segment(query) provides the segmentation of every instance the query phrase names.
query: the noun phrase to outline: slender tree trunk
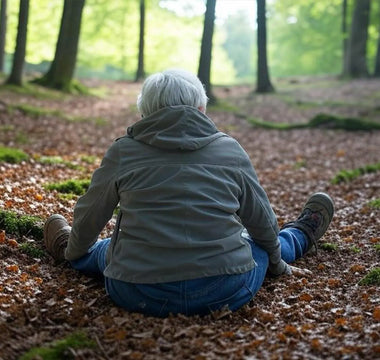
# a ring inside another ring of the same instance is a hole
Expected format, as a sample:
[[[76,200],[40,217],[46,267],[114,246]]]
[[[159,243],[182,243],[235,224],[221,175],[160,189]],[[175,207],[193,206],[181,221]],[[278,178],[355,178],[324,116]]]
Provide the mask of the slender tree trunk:
[[[145,77],[144,64],[144,42],[145,36],[144,38],[145,26],[145,0],[140,0],[140,28],[139,43],[138,62],[138,66],[135,80],[138,81],[144,78]]]
[[[347,20],[347,5],[348,0],[343,0],[342,5],[342,40],[343,38],[342,46],[342,50],[343,54],[342,55],[343,69],[342,73],[344,74],[348,72],[347,65],[347,57],[348,41]]]
[[[258,51],[257,70],[257,87],[256,92],[260,93],[264,93],[273,92],[274,88],[271,83],[269,75],[267,56],[267,43],[266,20],[266,0],[257,0],[257,22],[258,26],[257,33],[257,47]]]
[[[47,73],[43,77],[43,78],[36,81],[43,85],[61,90],[70,91],[75,69],[80,33],[81,21],[85,0],[65,0],[58,39],[54,59]]]
[[[6,38],[7,18],[7,0],[1,0],[0,17],[0,72],[4,72],[5,58],[5,42]]]
[[[370,6],[370,0],[356,0],[355,5],[351,26],[349,42],[348,41],[347,62],[347,71],[345,75],[352,77],[367,77],[369,74],[366,59],[366,48],[367,44]]]
[[[13,63],[11,73],[6,83],[21,86],[22,84],[22,77],[25,59],[26,50],[27,34],[27,28],[29,8],[29,0],[20,0],[20,6],[18,22],[18,26],[15,51],[13,58]]]
[[[211,74],[212,46],[212,41],[214,29],[215,14],[216,0],[207,0],[205,17],[204,20],[204,26],[201,45],[201,49],[198,72],[198,76],[200,80],[205,86],[206,93],[209,99],[209,103],[215,103],[216,99],[212,92],[211,81],[210,82]]]
[[[378,36],[377,51],[375,61],[374,77],[380,77],[380,25],[379,23],[378,30]]]

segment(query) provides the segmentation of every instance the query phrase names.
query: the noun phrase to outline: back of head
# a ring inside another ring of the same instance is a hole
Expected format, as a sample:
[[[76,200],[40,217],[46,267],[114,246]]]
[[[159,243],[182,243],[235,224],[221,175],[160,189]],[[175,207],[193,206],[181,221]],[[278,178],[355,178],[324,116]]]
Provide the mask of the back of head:
[[[197,76],[188,71],[177,69],[171,69],[163,72],[157,73],[150,76],[144,82],[141,93],[138,97],[137,106],[140,113],[145,117],[160,109],[168,106],[185,105],[206,109],[207,101],[208,99],[203,86]]]

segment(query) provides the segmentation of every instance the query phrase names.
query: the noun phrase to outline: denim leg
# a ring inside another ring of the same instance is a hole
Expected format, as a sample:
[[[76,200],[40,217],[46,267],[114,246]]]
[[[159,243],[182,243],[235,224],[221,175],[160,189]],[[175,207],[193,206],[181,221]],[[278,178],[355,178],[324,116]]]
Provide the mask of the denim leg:
[[[307,252],[308,242],[307,238],[301,230],[294,228],[285,228],[279,232],[279,236],[278,237],[281,244],[281,258],[287,263],[291,263],[300,258]]]
[[[75,269],[80,271],[90,276],[103,277],[103,272],[106,266],[106,255],[108,247],[110,243],[110,238],[102,240],[98,240],[89,250],[87,254],[80,258],[76,260],[70,261],[71,266]]]

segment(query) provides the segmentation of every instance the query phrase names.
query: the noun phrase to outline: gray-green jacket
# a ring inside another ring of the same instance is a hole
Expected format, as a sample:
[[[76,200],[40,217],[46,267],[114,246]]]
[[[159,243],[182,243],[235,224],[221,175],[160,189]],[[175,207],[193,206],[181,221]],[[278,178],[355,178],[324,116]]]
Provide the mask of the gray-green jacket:
[[[116,206],[120,203],[120,218],[113,234],[107,257],[105,276],[127,282],[142,283],[156,283],[182,280],[224,274],[235,274],[249,271],[255,266],[249,243],[241,236],[244,226],[258,244],[270,254],[270,270],[276,274],[283,273],[286,265],[281,261],[277,222],[266,195],[258,180],[248,156],[236,140],[219,131],[208,117],[193,107],[180,105],[162,109],[136,123],[128,129],[127,135],[114,142],[107,152],[99,168],[94,172],[89,190],[79,199],[74,211],[73,225],[65,255],[69,261],[83,256],[96,241],[101,231],[112,216]]]

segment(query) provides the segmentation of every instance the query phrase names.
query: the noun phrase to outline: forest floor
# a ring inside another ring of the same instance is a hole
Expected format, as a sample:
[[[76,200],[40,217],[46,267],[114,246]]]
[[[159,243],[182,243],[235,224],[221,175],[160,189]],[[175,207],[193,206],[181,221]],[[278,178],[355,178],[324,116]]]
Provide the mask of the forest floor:
[[[15,360],[31,348],[48,345],[58,351],[59,346],[54,341],[60,340],[66,354],[57,358],[96,359],[368,359],[380,358],[380,285],[359,285],[360,280],[379,266],[380,210],[373,201],[380,198],[380,173],[365,173],[350,181],[333,184],[332,179],[340,170],[351,170],[380,162],[380,131],[349,131],[328,129],[272,130],[255,127],[223,106],[208,109],[208,114],[221,130],[236,138],[249,154],[281,224],[296,218],[309,195],[317,191],[327,191],[335,201],[336,214],[321,243],[326,245],[294,264],[313,273],[305,276],[287,276],[266,280],[263,287],[252,301],[237,312],[221,311],[205,317],[173,316],[161,319],[126,312],[116,307],[106,295],[101,283],[80,274],[65,264],[56,266],[50,257],[40,251],[28,255],[24,250],[28,243],[43,251],[43,244],[29,236],[17,237],[11,233],[0,234],[0,360]],[[31,94],[0,87],[0,145],[23,149],[31,157],[18,164],[0,163],[0,209],[45,218],[54,213],[62,213],[71,223],[76,197],[63,196],[56,191],[47,190],[45,184],[71,179],[88,179],[112,141],[125,133],[127,127],[138,120],[135,103],[141,84],[93,81],[86,84],[98,89],[99,96],[71,96],[36,88]],[[252,87],[215,88],[218,98],[238,107],[240,112],[256,118],[279,123],[305,122],[320,112],[344,116],[354,116],[380,122],[380,80],[340,81],[332,77],[278,80],[276,94],[252,95]],[[76,345],[69,342],[67,337],[72,333],[79,339],[82,333],[93,342]],[[111,232],[113,219],[104,231],[105,236]],[[46,355],[40,355],[35,359],[47,359]]]

